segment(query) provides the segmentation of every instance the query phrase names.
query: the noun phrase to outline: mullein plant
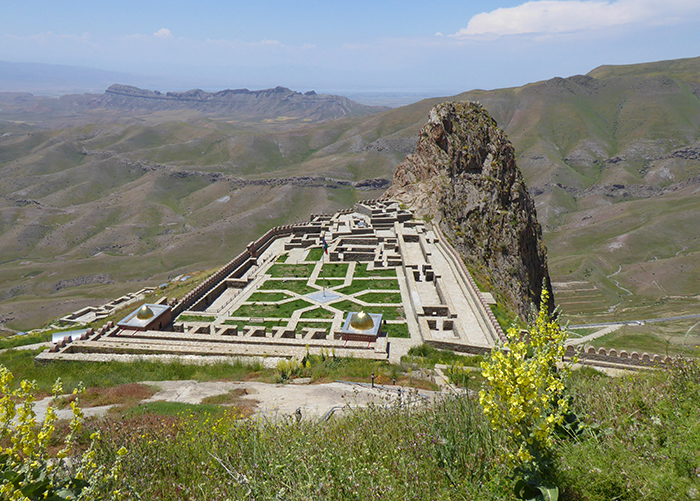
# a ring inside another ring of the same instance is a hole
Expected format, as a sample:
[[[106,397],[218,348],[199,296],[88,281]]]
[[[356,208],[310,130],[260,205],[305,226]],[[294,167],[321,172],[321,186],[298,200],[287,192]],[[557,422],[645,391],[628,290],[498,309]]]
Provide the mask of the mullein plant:
[[[70,402],[73,415],[70,425],[70,430],[63,443],[63,447],[52,457],[47,451],[55,430],[55,425],[58,419],[54,407],[62,390],[60,379],[53,386],[54,404],[48,407],[42,425],[38,427],[34,405],[37,388],[35,382],[23,380],[16,389],[12,387],[14,376],[5,366],[0,366],[0,499],[15,501],[49,500],[53,501],[74,500],[121,499],[123,495],[122,489],[121,460],[127,451],[123,447],[116,452],[116,460],[110,469],[95,463],[95,448],[100,438],[98,432],[90,435],[90,446],[80,455],[75,450],[77,438],[82,429],[83,414],[75,399]],[[81,390],[75,389],[76,396]]]
[[[505,458],[514,470],[516,495],[522,499],[558,500],[558,488],[547,481],[552,460],[554,441],[558,429],[570,412],[570,401],[565,395],[566,382],[570,372],[570,364],[558,367],[564,356],[566,335],[555,318],[548,311],[549,293],[543,285],[539,312],[527,335],[512,326],[507,332],[507,341],[493,349],[490,355],[481,365],[483,375],[487,383],[486,389],[480,391],[479,400],[494,429],[505,431],[509,445]]]

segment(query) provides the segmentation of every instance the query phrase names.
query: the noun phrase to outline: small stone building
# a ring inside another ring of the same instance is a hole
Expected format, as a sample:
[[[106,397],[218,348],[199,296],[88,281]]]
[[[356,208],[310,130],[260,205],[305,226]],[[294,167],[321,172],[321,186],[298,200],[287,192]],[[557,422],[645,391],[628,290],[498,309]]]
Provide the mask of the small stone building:
[[[141,331],[156,330],[160,330],[169,325],[172,321],[172,315],[170,306],[158,304],[146,304],[131,313],[116,324],[123,329]]]

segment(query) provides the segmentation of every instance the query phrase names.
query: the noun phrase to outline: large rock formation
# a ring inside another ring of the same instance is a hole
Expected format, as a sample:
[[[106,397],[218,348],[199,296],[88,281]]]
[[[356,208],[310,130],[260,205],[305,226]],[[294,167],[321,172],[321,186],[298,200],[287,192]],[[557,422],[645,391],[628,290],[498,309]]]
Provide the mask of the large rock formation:
[[[400,200],[412,208],[419,217],[432,217],[480,280],[491,281],[500,299],[525,318],[532,312],[532,305],[538,307],[543,279],[549,284],[546,251],[533,200],[529,196],[521,173],[517,167],[513,146],[481,105],[469,102],[439,104],[431,110],[428,122],[421,130],[415,152],[396,168],[393,185],[387,192],[387,196]]]
[[[284,87],[254,91],[246,89],[229,89],[212,93],[197,89],[181,92],[171,92],[163,93],[125,85],[116,84],[109,87],[104,94],[91,103],[92,108],[105,108],[126,111],[140,110],[155,111],[189,109],[207,113],[214,113],[261,118],[273,118],[281,116],[319,120],[334,119],[349,116],[362,116],[385,111],[389,108],[381,106],[369,106],[360,104],[342,96],[320,94],[310,91],[303,94]]]

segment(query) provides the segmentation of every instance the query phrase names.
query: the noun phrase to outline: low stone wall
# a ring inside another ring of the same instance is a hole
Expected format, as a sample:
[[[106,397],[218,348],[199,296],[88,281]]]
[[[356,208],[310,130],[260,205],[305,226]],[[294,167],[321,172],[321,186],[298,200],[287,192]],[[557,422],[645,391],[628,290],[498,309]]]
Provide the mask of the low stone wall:
[[[201,299],[204,294],[213,289],[214,285],[228,278],[235,270],[241,266],[248,260],[254,257],[251,252],[251,248],[256,255],[262,252],[277,238],[289,235],[293,233],[296,227],[308,224],[306,223],[295,223],[295,224],[279,226],[269,230],[261,237],[250,245],[246,249],[203,282],[178,301],[177,305],[173,309],[173,316],[175,317],[183,311],[188,309],[194,304]]]
[[[668,356],[662,356],[657,354],[639,353],[635,351],[630,353],[625,350],[618,351],[614,349],[596,348],[590,347],[586,350],[570,345],[566,346],[565,360],[571,360],[574,356],[578,356],[578,361],[583,364],[589,365],[612,366],[627,366],[633,368],[652,368],[665,366],[671,362],[672,358]]]

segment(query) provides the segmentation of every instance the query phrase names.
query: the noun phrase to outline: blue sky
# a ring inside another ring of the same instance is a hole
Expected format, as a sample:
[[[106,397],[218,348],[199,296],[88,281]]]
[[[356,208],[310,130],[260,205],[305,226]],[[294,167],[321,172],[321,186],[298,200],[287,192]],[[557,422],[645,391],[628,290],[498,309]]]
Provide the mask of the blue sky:
[[[416,92],[446,95],[476,88],[502,88],[560,76],[585,73],[602,64],[621,64],[700,56],[700,2],[696,0],[642,0],[442,1],[308,1],[300,2],[257,0],[239,1],[153,1],[5,0],[0,17],[0,60],[75,65],[156,77],[164,84],[160,91],[199,87],[211,90],[244,87],[255,89],[281,85],[302,91],[313,89],[328,92]]]

